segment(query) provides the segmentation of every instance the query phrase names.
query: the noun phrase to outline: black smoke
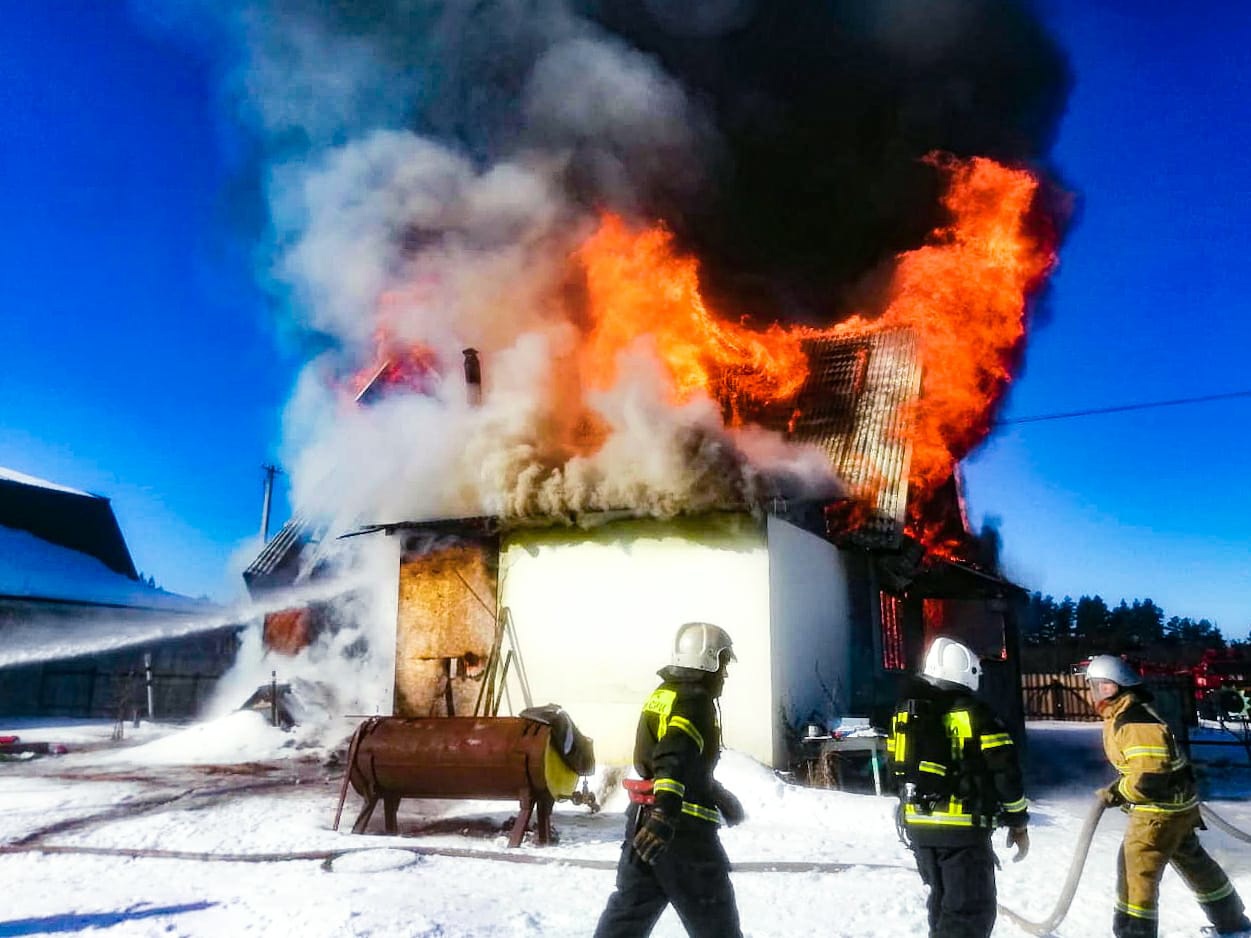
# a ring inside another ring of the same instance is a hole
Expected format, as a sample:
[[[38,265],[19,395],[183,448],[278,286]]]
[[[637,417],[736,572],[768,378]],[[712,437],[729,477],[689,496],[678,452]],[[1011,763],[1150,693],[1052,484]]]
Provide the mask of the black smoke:
[[[849,288],[891,255],[918,245],[940,219],[940,179],[922,157],[935,149],[963,156],[979,155],[1044,170],[1072,80],[1064,54],[1027,5],[1003,0],[831,0],[586,0],[585,13],[636,48],[656,56],[710,115],[722,146],[696,199],[666,200],[661,192],[652,207],[673,227],[683,245],[701,256],[707,288],[754,311],[821,322],[840,310]]]
[[[1027,165],[1051,177],[1048,156],[1072,81],[1066,58],[1028,0],[234,0],[142,0],[149,7],[199,10],[234,38],[233,107],[254,128],[257,169],[309,158],[380,128],[406,129],[449,146],[483,168],[533,152],[559,154],[565,189],[576,206],[615,209],[643,221],[664,220],[685,249],[701,257],[705,288],[726,312],[822,323],[841,316],[895,253],[917,246],[942,218],[939,170],[922,158],[936,150]],[[1063,225],[1054,199],[1049,223]]]

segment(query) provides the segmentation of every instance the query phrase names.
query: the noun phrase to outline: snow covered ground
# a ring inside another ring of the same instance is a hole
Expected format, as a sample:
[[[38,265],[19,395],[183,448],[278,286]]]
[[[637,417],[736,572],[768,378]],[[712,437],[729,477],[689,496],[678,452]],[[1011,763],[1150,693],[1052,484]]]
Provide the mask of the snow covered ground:
[[[517,805],[491,802],[404,802],[400,815],[402,838],[347,833],[360,801],[350,792],[341,832],[331,831],[342,771],[330,750],[297,747],[297,738],[271,728],[255,713],[239,713],[193,727],[125,726],[126,739],[114,744],[109,723],[0,722],[0,733],[67,744],[69,755],[0,763],[0,883],[4,883],[0,936],[85,933],[119,936],[588,936],[612,888],[624,807],[618,792],[598,815],[568,804],[557,805],[558,845],[507,850],[504,830]],[[799,861],[858,865],[841,872],[737,872],[733,876],[746,935],[892,938],[925,934],[924,890],[894,832],[891,798],[794,787],[740,754],[728,752],[717,775],[744,801],[750,820],[722,836],[733,862]],[[1033,851],[1024,863],[1005,862],[999,880],[1002,903],[1036,921],[1052,911],[1093,788],[1107,779],[1095,724],[1032,724],[1029,729]],[[1072,909],[1057,936],[1108,936],[1122,816],[1105,815]],[[1243,830],[1251,829],[1251,770],[1233,766],[1206,772],[1209,801]],[[1163,887],[1161,938],[1193,938],[1205,921],[1180,880],[1169,872]],[[1201,836],[1247,898],[1251,898],[1251,850],[1222,833],[1209,831]],[[458,856],[425,855],[406,848],[451,848],[535,859],[534,864]],[[654,933],[660,937],[685,934],[670,911]],[[1027,934],[1001,916],[994,935],[1011,938]],[[380,810],[369,829],[381,831]],[[298,852],[314,858],[277,859]]]

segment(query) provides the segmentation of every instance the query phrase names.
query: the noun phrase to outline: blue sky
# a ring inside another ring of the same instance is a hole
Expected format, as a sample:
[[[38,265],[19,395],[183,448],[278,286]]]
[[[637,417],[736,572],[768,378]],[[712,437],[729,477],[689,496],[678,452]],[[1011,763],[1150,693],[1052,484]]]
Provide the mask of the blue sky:
[[[224,597],[237,586],[225,567],[260,522],[261,463],[273,458],[297,360],[275,332],[228,214],[229,130],[215,102],[209,63],[140,30],[119,2],[30,0],[5,7],[0,35],[0,210],[6,238],[0,261],[0,464],[111,496],[138,566],[171,590]],[[1217,2],[1198,15],[1174,4],[1047,0],[1047,18],[1072,57],[1077,82],[1055,153],[1066,177],[1081,194],[1081,217],[1063,251],[1046,323],[1035,331],[1007,418],[1246,389],[1251,348],[1247,150],[1251,138],[1251,72],[1242,62],[1251,43],[1251,12],[1243,3]],[[972,521],[998,516],[1010,572],[1026,586],[1060,595],[1098,592],[1109,600],[1150,596],[1171,614],[1212,617],[1232,637],[1245,637],[1251,625],[1251,505],[1247,492],[1251,400],[1005,427],[965,468]]]
[[[1077,81],[1054,155],[1083,200],[1080,219],[1062,252],[1049,321],[1032,336],[1024,375],[1013,388],[1007,419],[1141,401],[1164,400],[1251,388],[1248,246],[1251,242],[1251,186],[1246,155],[1251,136],[1250,6],[1230,1],[1209,5],[1201,15],[1185,5],[1049,0],[1048,18],[1071,56]],[[1152,598],[1169,613],[1216,619],[1227,636],[1245,638],[1251,625],[1251,505],[1246,478],[1251,459],[1251,399],[1015,426],[1001,431],[965,467],[972,516],[1000,515],[1007,561],[1020,582],[1047,592]]]
[[[0,32],[0,214],[5,235],[0,270],[0,465],[111,497],[138,568],[168,588],[193,594],[227,595],[226,560],[231,551],[259,528],[263,464],[278,441],[280,412],[296,365],[281,353],[250,275],[248,256],[231,242],[223,201],[223,139],[205,63],[138,32],[123,3],[59,0],[55,3],[22,2],[6,7]]]

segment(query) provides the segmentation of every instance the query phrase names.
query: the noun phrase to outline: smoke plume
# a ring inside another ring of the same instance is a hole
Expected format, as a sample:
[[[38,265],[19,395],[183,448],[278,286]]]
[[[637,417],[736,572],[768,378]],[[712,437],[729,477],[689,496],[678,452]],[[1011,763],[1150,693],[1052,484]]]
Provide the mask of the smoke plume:
[[[582,511],[626,507],[653,514],[830,488],[833,483],[819,456],[752,432],[728,431],[708,399],[675,407],[666,401],[643,336],[613,388],[589,394],[571,354],[583,322],[567,259],[605,211],[672,230],[680,249],[699,257],[704,287],[718,307],[748,318],[828,324],[851,312],[851,300],[891,257],[918,246],[943,217],[933,151],[992,158],[1042,171],[1071,80],[1064,57],[1024,0],[878,0],[352,0],[141,0],[146,19],[197,35],[217,53],[226,104],[243,131],[250,172],[266,204],[257,253],[277,304],[317,347],[288,410],[286,454],[298,507],[345,524],[459,514],[571,517]],[[429,349],[439,365],[433,388],[357,408],[342,391],[346,380],[392,347]],[[470,406],[458,373],[461,348],[481,350],[487,391],[482,407]]]

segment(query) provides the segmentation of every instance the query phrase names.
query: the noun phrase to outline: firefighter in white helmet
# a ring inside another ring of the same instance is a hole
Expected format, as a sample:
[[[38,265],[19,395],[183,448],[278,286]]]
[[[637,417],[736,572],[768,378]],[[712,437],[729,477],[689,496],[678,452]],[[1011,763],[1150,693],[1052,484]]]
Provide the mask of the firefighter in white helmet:
[[[1023,860],[1029,849],[1027,805],[1015,745],[1005,726],[985,703],[973,697],[980,684],[982,665],[977,655],[961,642],[941,636],[930,645],[919,680],[913,679],[894,715],[888,749],[892,773],[900,789],[901,830],[915,856],[919,874],[929,888],[928,907],[929,938],[987,938],[996,920],[995,856],[990,841],[995,826],[1008,826],[1007,846],[1018,848],[1014,860]]]
[[[1152,698],[1135,669],[1119,657],[1102,654],[1091,659],[1085,672],[1092,701],[1102,717],[1105,755],[1119,774],[1116,781],[1096,793],[1109,805],[1122,807],[1130,816],[1118,858],[1117,900],[1112,929],[1116,938],[1155,938],[1158,932],[1158,888],[1165,866],[1172,865],[1197,898],[1216,935],[1251,935],[1251,928],[1241,900],[1225,873],[1202,847],[1195,830],[1202,825],[1193,770],[1166,723],[1150,705]]]
[[[717,834],[720,823],[736,824],[744,819],[742,805],[712,777],[722,746],[717,704],[730,662],[736,660],[730,636],[720,626],[694,621],[678,628],[669,665],[658,672],[663,682],[646,700],[637,727],[633,764],[641,779],[625,782],[630,795],[625,837],[614,891],[598,923],[595,938],[631,938],[648,935],[667,905],[671,902],[689,935],[710,938],[738,938],[741,934],[735,897],[729,876],[729,862]]]

